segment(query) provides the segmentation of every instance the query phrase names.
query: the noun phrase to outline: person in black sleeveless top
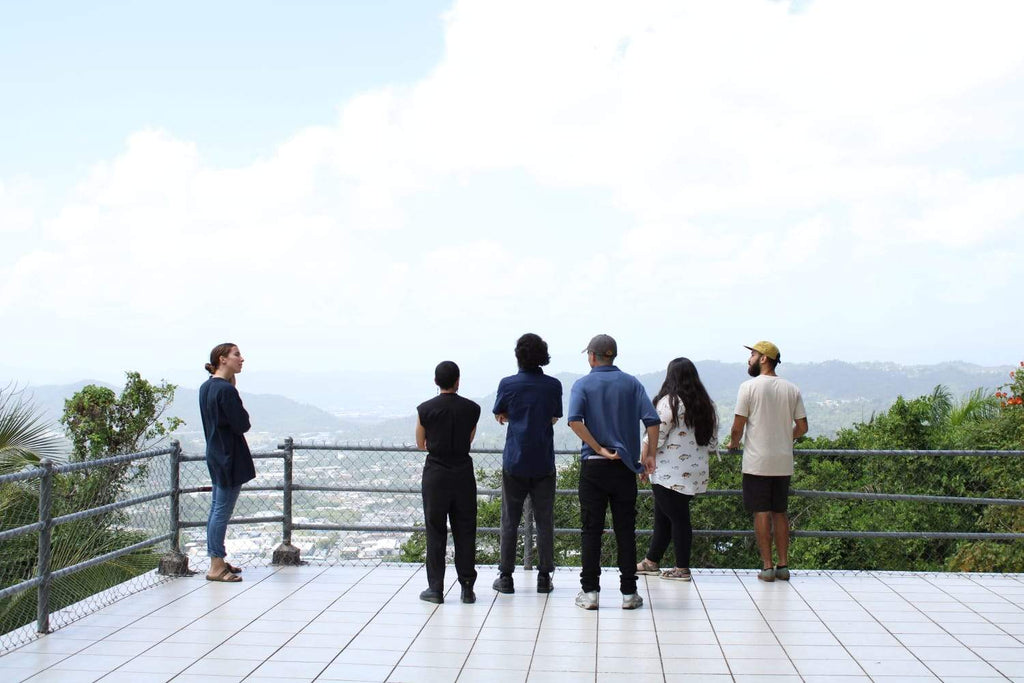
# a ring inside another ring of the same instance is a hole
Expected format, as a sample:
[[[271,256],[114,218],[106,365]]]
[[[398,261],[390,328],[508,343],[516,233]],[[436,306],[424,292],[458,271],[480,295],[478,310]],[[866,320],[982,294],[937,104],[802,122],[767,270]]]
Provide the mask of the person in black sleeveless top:
[[[455,565],[461,589],[461,600],[465,603],[476,602],[473,587],[477,574],[475,567],[477,503],[475,476],[470,451],[481,409],[478,404],[457,394],[460,375],[458,366],[453,361],[444,361],[435,368],[435,384],[441,389],[438,396],[417,406],[416,444],[419,449],[428,451],[421,480],[426,532],[426,568],[428,588],[420,593],[420,599],[439,604],[444,602],[445,553],[447,542],[446,520],[450,522],[455,552]]]

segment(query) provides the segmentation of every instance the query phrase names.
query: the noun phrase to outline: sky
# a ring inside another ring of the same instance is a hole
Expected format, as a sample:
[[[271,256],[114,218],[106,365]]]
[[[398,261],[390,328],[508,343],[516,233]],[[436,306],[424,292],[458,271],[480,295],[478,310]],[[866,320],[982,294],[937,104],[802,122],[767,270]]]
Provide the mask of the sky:
[[[514,372],[514,339],[531,330],[550,342],[553,372],[587,370],[581,348],[598,332],[618,338],[620,368],[637,373],[659,370],[674,356],[744,362],[744,345],[769,338],[789,361],[891,361],[913,365],[953,360],[1013,366],[1024,357],[1019,296],[1024,248],[1024,4],[1017,2],[874,1],[782,2],[774,0],[594,2],[388,1],[336,2],[22,3],[0,0],[0,378],[31,384],[93,379],[117,382],[127,369],[197,387],[210,349],[224,340],[238,343],[249,371],[272,373],[422,373],[428,385],[435,363],[450,358],[480,382]]]

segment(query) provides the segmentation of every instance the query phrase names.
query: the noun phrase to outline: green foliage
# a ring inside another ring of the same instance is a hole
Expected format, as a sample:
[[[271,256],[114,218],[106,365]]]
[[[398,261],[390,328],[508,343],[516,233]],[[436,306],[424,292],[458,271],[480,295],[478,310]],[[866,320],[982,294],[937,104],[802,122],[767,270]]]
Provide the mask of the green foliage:
[[[830,437],[802,438],[797,449],[876,450],[1024,450],[1024,363],[995,395],[977,389],[958,401],[941,385],[926,395],[910,399],[899,396],[889,409]],[[1013,456],[871,456],[855,454],[803,457],[797,452],[792,489],[819,491],[1024,499],[1024,458]],[[1024,571],[1024,543],[933,540],[814,538],[792,538],[789,561],[793,566],[822,569],[875,569],[920,571]],[[1024,508],[1004,505],[969,505],[904,501],[846,500],[794,496],[790,498],[790,523],[797,530],[1007,532],[1024,534]],[[758,561],[754,537],[694,537],[691,564],[695,567],[751,567]],[[695,529],[750,530],[751,522],[738,495],[703,495],[695,498],[690,508]],[[741,489],[739,456],[729,454],[711,462],[709,489],[716,491]],[[579,502],[576,496],[557,496],[555,506],[556,528],[579,528]],[[556,536],[556,565],[580,565],[579,536]],[[478,518],[479,527],[500,527],[500,498],[480,502]],[[558,470],[558,489],[576,489],[580,463],[575,462]],[[652,528],[652,498],[640,496],[636,528]],[[478,563],[496,563],[499,556],[495,539],[478,542]],[[423,536],[416,534],[402,549],[403,559],[422,562]],[[615,565],[614,537],[605,535],[601,563]],[[500,473],[479,472],[478,479],[482,488],[500,488]],[[638,560],[647,549],[649,535],[638,535]],[[517,564],[522,562],[522,540],[517,549]],[[662,565],[673,564],[671,548]]]
[[[62,443],[31,403],[23,395],[23,391],[10,387],[0,389],[0,475],[19,471],[28,466],[34,465],[44,458],[59,460],[63,457]]]
[[[160,419],[173,399],[175,386],[163,383],[156,387],[130,371],[121,397],[102,387],[89,385],[67,400],[61,421],[72,444],[72,460],[92,460],[115,454],[137,452],[171,433],[183,423],[176,418]],[[143,541],[148,535],[132,529],[124,512],[116,511],[55,526],[52,531],[50,571],[58,570]],[[53,475],[52,516],[56,517],[113,503],[146,471],[143,465],[125,463],[78,472]],[[153,569],[159,560],[156,551],[146,548],[54,581],[49,607],[55,611]],[[8,450],[16,455],[3,460],[3,467],[14,467],[19,463],[38,463],[40,455],[52,455],[52,444],[40,436],[49,434],[30,408],[0,399],[0,433],[4,433],[4,423],[18,425],[33,438],[8,439],[17,446]],[[0,587],[11,586],[38,575],[37,534],[25,534],[5,542],[0,558]],[[0,485],[0,531],[36,522],[39,499],[39,481]],[[0,632],[6,632],[34,620],[36,596],[34,589],[0,601]]]
[[[176,386],[165,382],[155,385],[141,378],[139,372],[127,372],[125,385],[120,397],[108,388],[90,384],[66,400],[61,422],[72,444],[73,458],[77,460],[93,459],[112,455],[138,452],[164,438],[185,423],[181,419],[174,417],[160,419],[173,401]]]

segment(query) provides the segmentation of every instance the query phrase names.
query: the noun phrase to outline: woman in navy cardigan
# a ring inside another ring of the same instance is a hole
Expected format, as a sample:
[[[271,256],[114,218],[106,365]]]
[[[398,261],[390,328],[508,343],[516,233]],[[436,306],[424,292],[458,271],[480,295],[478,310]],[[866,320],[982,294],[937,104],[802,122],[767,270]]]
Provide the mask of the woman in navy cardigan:
[[[211,376],[199,389],[200,410],[207,444],[206,460],[211,478],[213,495],[207,527],[208,554],[211,559],[207,580],[225,582],[241,582],[241,569],[226,563],[225,537],[227,525],[243,484],[255,478],[254,463],[244,435],[250,428],[250,420],[235,386],[235,375],[241,371],[244,360],[235,344],[226,343],[215,346],[210,355],[210,362],[205,367]]]

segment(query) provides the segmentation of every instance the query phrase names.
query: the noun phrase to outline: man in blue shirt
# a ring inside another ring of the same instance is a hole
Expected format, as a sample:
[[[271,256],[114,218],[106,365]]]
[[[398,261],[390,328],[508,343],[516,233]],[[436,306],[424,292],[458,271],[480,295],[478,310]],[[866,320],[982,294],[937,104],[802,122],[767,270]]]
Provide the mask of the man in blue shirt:
[[[537,525],[538,567],[537,592],[548,593],[553,589],[551,574],[554,568],[553,513],[556,483],[552,425],[562,416],[562,387],[557,379],[544,375],[541,367],[550,363],[547,343],[536,334],[526,333],[517,340],[515,351],[519,372],[500,381],[493,410],[498,423],[508,425],[503,455],[501,529],[499,576],[493,583],[494,590],[507,594],[514,593],[513,573],[519,526],[526,496],[531,500]]]
[[[644,604],[636,589],[636,521],[637,475],[653,471],[660,424],[660,419],[642,384],[636,378],[621,371],[613,364],[617,353],[617,344],[611,336],[600,334],[591,340],[586,349],[591,372],[576,382],[571,389],[568,414],[568,425],[582,441],[579,492],[581,511],[582,551],[581,591],[574,600],[579,607],[590,610],[598,609],[601,571],[600,552],[606,510],[610,504],[616,541],[623,609],[635,609]],[[647,433],[647,450],[642,454],[639,425],[642,421]]]

